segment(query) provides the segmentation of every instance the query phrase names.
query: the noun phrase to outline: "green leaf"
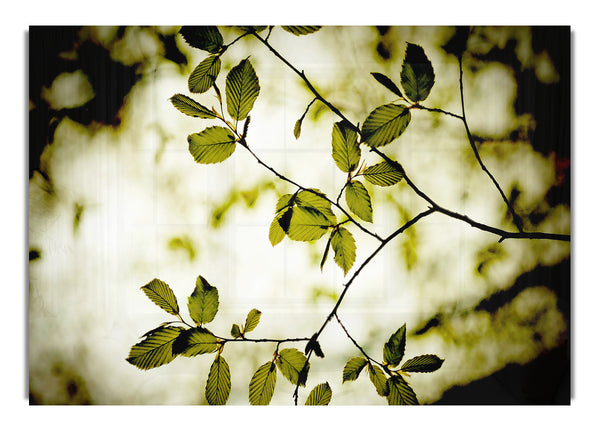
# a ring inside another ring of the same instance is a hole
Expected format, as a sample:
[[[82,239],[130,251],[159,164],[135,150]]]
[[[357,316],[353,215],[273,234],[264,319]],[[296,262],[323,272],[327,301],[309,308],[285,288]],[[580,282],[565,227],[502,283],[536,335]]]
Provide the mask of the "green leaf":
[[[399,375],[394,375],[388,381],[389,394],[387,395],[388,405],[418,405],[419,403],[415,393],[405,380]]]
[[[241,336],[241,332],[240,328],[238,324],[233,324],[231,330],[231,334],[234,338],[238,338]]]
[[[209,284],[202,276],[198,276],[195,288],[192,294],[188,299],[188,308],[190,316],[199,327],[204,323],[212,322],[218,310],[219,304],[219,297],[217,288]]]
[[[197,118],[208,119],[216,118],[216,114],[204,106],[198,103],[194,100],[184,95],[180,94],[175,94],[170,100],[174,106],[176,108],[181,112],[189,116]]]
[[[371,381],[376,388],[377,392],[380,396],[387,396],[389,392],[388,383],[386,378],[383,372],[379,366],[369,363],[367,369],[368,367],[369,376]]]
[[[401,84],[407,97],[414,102],[424,101],[427,98],[434,84],[435,77],[432,65],[421,46],[410,43],[408,43],[402,68],[401,75]]]
[[[399,88],[396,85],[390,78],[383,74],[375,72],[371,72],[372,76],[380,83],[386,87],[389,90],[398,96],[404,99],[403,95]]]
[[[126,360],[133,365],[143,370],[147,370],[153,368],[169,363],[176,357],[172,347],[174,342],[182,331],[182,328],[176,327],[165,327],[161,326],[147,333],[145,339],[131,347],[129,354]]]
[[[343,372],[343,382],[348,381],[353,381],[357,379],[360,373],[363,369],[369,362],[363,357],[355,357],[348,360],[344,367]]]
[[[328,405],[331,400],[332,394],[331,388],[327,382],[318,385],[313,388],[308,397],[304,405]]]
[[[183,26],[179,32],[187,43],[192,47],[207,51],[214,54],[218,52],[221,48],[223,43],[223,39],[221,34],[216,26]]]
[[[298,384],[301,386],[305,386],[304,379],[300,379],[300,374],[307,360],[303,353],[294,348],[288,348],[280,351],[275,361],[280,372],[294,385]],[[308,363],[306,373],[310,367]]]
[[[330,247],[331,241],[331,235],[330,235],[327,242],[320,264],[320,268],[322,272],[325,263],[327,259]]]
[[[218,126],[212,126],[200,132],[188,136],[189,151],[197,163],[204,164],[209,164],[222,162],[232,155],[236,147],[236,140],[233,134],[226,128]]]
[[[406,342],[406,324],[405,324],[397,330],[389,339],[385,344],[383,350],[383,357],[385,362],[393,367],[397,366],[402,359],[404,355]]]
[[[188,80],[188,88],[191,93],[203,93],[210,89],[213,86],[220,71],[221,65],[221,61],[219,57],[214,55],[208,57],[202,61],[200,63],[192,72]]]
[[[332,156],[339,169],[343,172],[351,172],[355,170],[360,160],[361,152],[357,138],[357,133],[347,123],[342,121],[334,124],[332,132]]]
[[[289,238],[296,241],[312,241],[320,238],[326,233],[329,227],[334,224],[321,212],[314,208],[297,206],[290,211],[292,212],[287,233]]]
[[[444,360],[435,355],[429,354],[421,355],[408,360],[402,365],[401,370],[407,372],[432,372],[440,368]]]
[[[350,231],[343,227],[339,227],[333,231],[331,235],[331,246],[335,253],[334,260],[343,270],[345,276],[353,266],[356,256],[356,246],[355,241]]]
[[[180,354],[187,357],[192,357],[197,355],[215,352],[218,348],[217,338],[206,329],[197,327],[182,331],[173,343],[173,354]]]
[[[229,114],[233,119],[242,120],[246,117],[253,107],[255,101],[259,95],[260,87],[258,78],[251,63],[248,59],[244,59],[228,73],[226,80],[226,91],[227,109]]]
[[[301,132],[301,128],[303,117],[296,121],[293,132],[296,139],[299,139]]]
[[[371,112],[363,124],[361,134],[363,143],[370,147],[380,147],[388,144],[398,137],[404,132],[411,120],[411,114],[409,109],[404,105],[389,104],[378,107]]]
[[[168,313],[177,316],[179,313],[179,307],[175,296],[171,288],[164,282],[156,278],[141,288],[150,300]]]
[[[362,174],[366,180],[372,184],[379,186],[391,186],[401,181],[404,176],[404,171],[402,167],[399,163],[391,164],[386,160],[375,165],[368,167]]]
[[[296,194],[283,194],[278,200],[276,206],[276,213],[277,213],[284,209],[293,205],[295,201]]]
[[[273,247],[274,246],[281,242],[285,236],[287,230],[289,229],[290,221],[292,214],[292,210],[291,208],[286,211],[280,213],[276,216],[271,224],[269,231],[269,239]]]
[[[319,190],[320,189],[311,189],[303,190],[296,194],[295,202],[297,206],[307,207],[318,210],[320,212],[331,221],[331,225],[336,223],[336,217],[331,208],[331,203],[326,199],[326,195]]]
[[[245,322],[244,331],[246,333],[251,331],[256,328],[260,320],[261,313],[262,312],[256,309],[252,309],[248,314]]]
[[[258,369],[254,374],[249,384],[249,401],[251,405],[268,405],[272,398],[276,382],[276,366],[274,362],[269,362],[258,368]]]
[[[229,365],[221,355],[217,355],[210,369],[205,390],[205,395],[209,405],[222,405],[226,404],[228,398],[231,390],[231,378]]]
[[[281,26],[283,30],[287,31],[288,32],[297,36],[310,34],[320,30],[321,26]]]
[[[370,196],[364,185],[358,181],[351,181],[346,186],[345,194],[346,202],[350,210],[360,218],[365,221],[369,222],[373,222],[373,213]]]

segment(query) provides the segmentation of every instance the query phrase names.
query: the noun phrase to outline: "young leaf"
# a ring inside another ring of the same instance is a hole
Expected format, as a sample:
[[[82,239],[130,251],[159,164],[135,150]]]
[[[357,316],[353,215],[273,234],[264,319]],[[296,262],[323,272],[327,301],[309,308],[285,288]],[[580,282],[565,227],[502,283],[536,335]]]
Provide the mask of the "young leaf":
[[[305,354],[307,355],[312,351],[314,351],[317,357],[324,358],[324,355],[321,348],[320,344],[317,339],[318,333],[315,333],[311,338],[307,344],[305,348]]]
[[[206,329],[197,327],[182,331],[175,340],[172,347],[173,354],[180,354],[187,357],[192,357],[197,355],[215,352],[218,348],[217,338]]]
[[[158,279],[153,279],[152,281],[141,288],[150,300],[168,313],[177,316],[179,313],[179,307],[175,296],[171,288],[164,282]]]
[[[258,369],[254,374],[249,384],[249,401],[251,405],[268,405],[272,398],[276,382],[276,366],[274,362],[269,362],[258,368]]]
[[[283,30],[287,31],[288,32],[297,36],[309,34],[313,33],[317,31],[322,27],[320,26],[281,26]]]
[[[351,181],[346,185],[345,192],[346,203],[351,211],[364,221],[369,222],[373,222],[373,213],[370,196],[367,190],[361,182],[357,181]]]
[[[219,304],[219,300],[218,291],[216,287],[210,285],[202,276],[198,276],[195,288],[192,294],[188,299],[188,308],[190,316],[199,327],[204,323],[212,322],[218,310]]]
[[[226,128],[218,126],[212,126],[200,132],[188,136],[189,151],[197,163],[204,164],[209,164],[222,162],[232,155],[236,147],[236,141],[234,135]]]
[[[371,112],[363,124],[361,134],[363,143],[370,147],[380,147],[388,144],[398,137],[404,132],[411,120],[411,114],[409,109],[403,105],[389,104],[378,107]]]
[[[331,388],[327,382],[318,385],[313,388],[308,397],[304,405],[328,405],[331,400],[332,394]]]
[[[435,77],[432,65],[421,46],[410,43],[408,43],[402,68],[401,75],[401,84],[408,98],[414,102],[424,101],[428,96],[434,83]]]
[[[331,235],[331,246],[335,253],[334,260],[343,270],[345,276],[353,266],[356,256],[356,246],[355,241],[350,231],[343,227],[339,227],[333,231]]]
[[[372,76],[380,83],[386,87],[389,90],[395,94],[403,99],[404,99],[403,95],[399,88],[396,85],[390,78],[383,74],[375,72],[371,72]]]
[[[187,43],[192,47],[207,51],[214,54],[219,51],[223,43],[223,38],[216,26],[183,26],[179,32]]]
[[[231,382],[230,369],[224,357],[218,354],[210,368],[205,390],[205,395],[209,405],[222,405],[226,404],[228,398],[231,390]]]
[[[238,324],[233,324],[231,330],[231,334],[234,338],[238,338],[241,336],[241,332],[240,328]]]
[[[388,405],[418,405],[419,403],[415,393],[405,380],[399,375],[393,375],[388,381],[389,394],[387,395]]]
[[[301,132],[301,128],[303,117],[296,121],[293,132],[296,139],[299,139]]]
[[[321,212],[316,209],[309,207],[303,207],[299,206],[291,209],[291,217],[289,223],[289,228],[287,232],[289,238],[296,241],[312,241],[318,239],[324,235],[333,223]]]
[[[294,385],[298,384],[301,386],[305,386],[305,375],[302,379],[300,375],[307,360],[303,353],[294,348],[288,348],[280,351],[275,361],[280,372]],[[308,363],[305,373],[306,374],[310,366]]]
[[[339,169],[343,172],[351,172],[355,170],[360,160],[361,153],[357,138],[357,133],[349,127],[347,122],[342,121],[334,124],[332,132],[332,156]]]
[[[182,328],[176,327],[165,327],[161,326],[150,332],[144,340],[131,347],[129,354],[126,360],[133,365],[143,370],[147,370],[153,368],[166,364],[172,361],[176,356],[172,348],[174,342],[181,333]]]
[[[397,330],[394,334],[392,334],[387,343],[385,343],[383,351],[383,357],[385,362],[393,367],[397,366],[402,359],[405,351],[406,339],[406,324],[405,324]]]
[[[407,372],[432,372],[440,368],[444,360],[435,355],[429,354],[421,355],[408,360],[402,365],[401,370]]]
[[[330,220],[332,225],[336,223],[336,217],[331,208],[331,203],[326,199],[326,195],[319,190],[320,189],[314,189],[304,190],[298,192],[294,201],[297,206],[307,207],[317,210]]]
[[[256,309],[252,309],[248,314],[245,322],[244,331],[246,333],[251,331],[256,328],[260,320],[261,313],[262,312]]]
[[[227,110],[232,119],[241,120],[245,119],[253,107],[255,101],[259,94],[260,87],[258,78],[249,60],[244,59],[228,73],[226,80],[226,90]]]
[[[219,56],[212,55],[203,60],[192,72],[188,80],[188,88],[191,93],[203,93],[210,89],[213,86],[220,71],[221,63]]]
[[[369,363],[367,369],[368,367],[369,376],[371,381],[376,388],[377,392],[380,396],[387,396],[389,393],[388,383],[386,378],[383,372],[379,366]]]
[[[396,162],[396,165],[392,165],[386,160],[375,165],[368,167],[362,174],[367,181],[378,186],[391,186],[401,181],[404,176],[404,171],[401,165]]]
[[[289,228],[291,218],[292,214],[292,210],[290,207],[288,210],[280,213],[276,215],[270,226],[269,233],[269,239],[273,247],[274,246],[281,242],[285,236],[286,232]]]
[[[354,357],[347,361],[344,367],[343,372],[343,382],[348,381],[353,381],[357,379],[359,375],[362,370],[369,362],[363,357]]]
[[[170,100],[174,106],[176,108],[181,112],[189,116],[197,118],[205,119],[209,119],[216,118],[216,114],[204,106],[198,103],[194,100],[184,95],[180,94],[175,94]]]
[[[320,263],[320,268],[322,272],[325,263],[327,259],[329,250],[330,249],[331,239],[331,235],[330,235],[327,242],[326,246],[324,250],[323,256]]]

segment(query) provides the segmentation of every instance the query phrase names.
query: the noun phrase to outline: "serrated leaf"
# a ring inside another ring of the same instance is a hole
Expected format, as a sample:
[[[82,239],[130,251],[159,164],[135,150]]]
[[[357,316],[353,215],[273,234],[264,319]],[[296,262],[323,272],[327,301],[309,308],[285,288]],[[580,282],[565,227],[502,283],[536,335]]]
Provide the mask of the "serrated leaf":
[[[332,394],[331,388],[327,382],[318,385],[313,388],[310,393],[304,405],[328,405],[331,400]]]
[[[332,157],[339,169],[343,172],[351,172],[355,170],[360,160],[361,152],[357,138],[357,133],[347,123],[342,121],[334,124],[332,132]]]
[[[249,401],[251,405],[268,405],[271,401],[276,383],[276,366],[274,362],[269,362],[259,367],[257,371],[254,374],[249,384]]]
[[[197,327],[182,331],[173,343],[173,354],[180,354],[187,357],[192,357],[201,354],[205,354],[215,352],[218,348],[217,338],[206,329]]]
[[[220,50],[223,43],[223,39],[221,34],[216,26],[183,26],[179,32],[187,43],[192,47],[207,51],[214,54]]]
[[[150,300],[168,313],[177,316],[179,313],[179,307],[175,296],[171,288],[164,282],[158,279],[153,279],[153,280],[141,288]]]
[[[375,72],[371,72],[372,76],[380,83],[386,87],[389,90],[398,96],[402,98],[404,98],[402,93],[398,87],[396,85],[390,78],[383,74]]]
[[[379,186],[391,186],[401,181],[404,176],[404,171],[401,165],[396,162],[396,164],[390,164],[387,160],[366,168],[362,174],[366,180],[372,184]]]
[[[369,362],[363,357],[355,357],[348,360],[344,367],[343,372],[343,382],[348,381],[353,381],[357,379],[360,373],[363,369]]]
[[[318,239],[324,235],[333,223],[321,212],[316,209],[309,207],[303,207],[299,206],[291,209],[291,216],[287,233],[289,238],[296,241],[312,241]]]
[[[188,136],[189,151],[197,163],[204,164],[220,163],[232,155],[236,147],[236,140],[233,134],[226,128],[218,126],[212,126],[200,132]]]
[[[212,55],[208,57],[199,63],[199,64],[190,75],[188,81],[188,88],[191,93],[203,93],[210,89],[213,86],[220,71],[221,63],[219,56]]]
[[[301,118],[297,120],[294,126],[294,131],[293,129],[294,137],[297,139],[299,139],[301,132],[301,127],[303,118]]]
[[[419,102],[425,100],[428,96],[434,84],[435,77],[432,64],[427,57],[422,47],[416,44],[408,43],[402,68],[401,75],[401,84],[407,97],[414,102]]]
[[[211,322],[214,318],[218,310],[219,304],[219,297],[217,288],[209,284],[202,276],[197,276],[196,285],[192,294],[188,299],[188,308],[190,316],[196,324],[200,326],[205,323]]]
[[[421,355],[408,360],[402,365],[401,370],[407,372],[432,372],[440,368],[444,360],[435,355],[429,354]]]
[[[182,94],[176,94],[170,98],[170,100],[174,106],[176,108],[181,112],[189,116],[197,118],[205,119],[209,119],[216,118],[216,114],[204,106],[198,103],[194,100]]]
[[[343,227],[339,227],[333,231],[331,235],[331,246],[335,253],[334,260],[343,270],[345,276],[353,266],[356,256],[356,246],[355,241],[350,231]]]
[[[305,386],[305,378],[301,378],[300,374],[303,369],[307,359],[303,353],[294,348],[288,348],[280,351],[275,361],[280,372],[294,385],[298,384],[301,386]],[[305,375],[310,367],[308,363],[305,373]]]
[[[231,380],[230,369],[225,359],[221,355],[217,355],[210,369],[205,390],[205,395],[209,405],[222,405],[226,404],[228,398],[231,390]]]
[[[317,210],[330,220],[331,224],[335,224],[337,220],[335,215],[331,209],[331,203],[326,199],[326,195],[319,190],[313,188],[311,189],[303,190],[297,193],[294,203],[298,206],[307,207]]]
[[[379,147],[387,145],[400,136],[406,129],[411,119],[411,114],[409,109],[404,105],[389,104],[378,107],[369,114],[362,126],[361,134],[363,143],[370,147]]]
[[[387,380],[383,372],[379,366],[369,363],[367,369],[368,367],[369,376],[371,381],[375,387],[377,392],[381,396],[388,396],[389,390]]]
[[[385,344],[383,350],[383,357],[385,362],[393,367],[397,366],[402,359],[404,355],[406,343],[406,323],[393,334]]]
[[[289,227],[292,214],[292,209],[290,208],[286,211],[284,211],[276,215],[270,226],[269,233],[269,240],[274,247],[276,245],[283,240]]]
[[[241,332],[240,328],[238,324],[233,324],[231,329],[231,333],[232,337],[237,338],[238,338],[241,336]]]
[[[226,92],[227,110],[232,119],[241,120],[245,119],[253,107],[255,101],[259,95],[260,87],[258,78],[251,63],[248,59],[244,59],[228,73],[226,80]]]
[[[244,332],[246,333],[251,331],[256,328],[256,327],[260,321],[261,311],[260,311],[256,309],[252,309],[248,314],[245,323],[244,328]]]
[[[165,327],[161,326],[149,332],[145,339],[131,347],[129,354],[126,360],[133,365],[143,370],[146,370],[170,363],[176,356],[172,348],[173,344],[182,331],[182,328],[176,327]]]
[[[321,26],[281,26],[283,30],[295,35],[298,36],[310,34],[320,30]]]
[[[345,194],[346,202],[350,210],[360,218],[365,221],[369,222],[373,222],[373,213],[370,196],[364,185],[358,181],[352,181],[346,185]]]
[[[391,376],[388,382],[389,393],[387,396],[388,405],[418,405],[419,403],[415,393],[405,380],[399,375]]]

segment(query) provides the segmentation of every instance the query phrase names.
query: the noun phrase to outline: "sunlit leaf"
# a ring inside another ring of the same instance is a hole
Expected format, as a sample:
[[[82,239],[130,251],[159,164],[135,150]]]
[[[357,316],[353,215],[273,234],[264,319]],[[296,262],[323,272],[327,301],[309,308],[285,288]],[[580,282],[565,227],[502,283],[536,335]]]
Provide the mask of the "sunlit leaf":
[[[217,338],[206,329],[197,327],[182,331],[173,343],[173,354],[180,354],[187,357],[192,357],[201,354],[205,354],[215,352],[218,348]]]
[[[300,378],[300,374],[305,364],[307,359],[303,353],[294,348],[288,348],[280,351],[275,362],[281,373],[294,385],[298,384],[301,386],[305,386],[304,379]],[[311,364],[307,364],[307,372],[308,370]]]
[[[402,365],[401,370],[407,372],[432,372],[440,368],[444,360],[435,355],[429,354],[421,355],[408,360]]]
[[[283,240],[289,227],[292,214],[292,210],[291,208],[286,211],[281,212],[276,215],[270,226],[269,233],[269,240],[274,247],[276,245]]]
[[[327,382],[318,385],[313,388],[308,397],[304,405],[328,405],[331,400],[332,394],[331,388]]]
[[[368,368],[369,376],[371,381],[375,387],[377,392],[381,396],[388,396],[389,390],[387,380],[383,372],[379,366],[369,363],[367,367]]]
[[[152,281],[141,288],[150,300],[168,313],[177,316],[179,313],[179,307],[175,296],[171,288],[164,282],[158,279],[153,279]]]
[[[246,333],[251,331],[256,328],[256,327],[260,321],[261,313],[262,312],[256,309],[252,309],[248,314],[245,323],[244,328],[244,332]]]
[[[174,106],[176,108],[181,112],[189,116],[197,118],[208,119],[216,118],[216,114],[204,106],[198,103],[194,100],[184,95],[180,94],[175,94],[170,100]]]
[[[371,112],[363,124],[361,134],[363,143],[371,147],[379,147],[387,145],[402,134],[405,130],[410,122],[411,116],[410,110],[404,105],[389,104],[378,107]]]
[[[401,375],[395,375],[389,378],[387,386],[389,391],[387,399],[389,405],[418,405],[419,403],[415,393]]]
[[[177,356],[173,351],[173,343],[181,333],[182,329],[178,327],[164,327],[162,326],[150,332],[145,339],[131,347],[127,361],[138,368],[146,370],[160,366],[171,362]]]
[[[231,329],[231,333],[232,337],[237,338],[238,338],[241,336],[241,332],[240,328],[238,324],[233,324]]]
[[[236,145],[236,140],[233,134],[226,128],[218,126],[214,126],[206,129],[199,133],[196,133],[188,136],[189,151],[197,163],[206,164],[218,163],[224,161],[235,151]]]
[[[277,213],[281,211],[281,210],[285,208],[293,205],[296,194],[285,194],[281,196],[280,196],[276,204],[276,211]]]
[[[248,59],[244,59],[228,73],[226,80],[226,89],[227,111],[232,118],[238,120],[242,120],[247,117],[252,108],[259,94],[260,88],[259,81],[252,65]]]
[[[401,327],[393,334],[391,336],[384,346],[383,353],[384,361],[393,367],[397,366],[402,359],[404,355],[406,343],[406,324]]]
[[[331,224],[336,224],[336,217],[331,208],[331,203],[326,199],[326,195],[319,190],[320,189],[314,189],[302,190],[296,195],[295,202],[297,206],[307,207],[312,208],[317,210],[330,220]]]
[[[294,131],[293,129],[294,137],[297,139],[299,139],[301,132],[301,127],[303,118],[301,118],[297,120],[294,126]]]
[[[353,265],[356,257],[356,246],[355,241],[350,231],[343,227],[339,227],[333,231],[331,235],[331,246],[335,253],[334,260],[343,270],[345,275],[346,275]]]
[[[343,372],[343,382],[348,381],[353,381],[357,379],[360,373],[363,369],[369,362],[363,357],[355,357],[348,360],[344,367]]]
[[[289,238],[296,241],[312,241],[318,239],[324,235],[333,223],[321,212],[316,209],[308,207],[299,207],[301,206],[292,208],[292,213],[287,233]]]
[[[271,401],[276,383],[276,366],[274,362],[269,362],[259,367],[257,371],[254,374],[249,384],[249,401],[251,405],[268,405]]]
[[[309,34],[313,33],[317,31],[322,27],[320,26],[281,26],[283,30],[287,31],[288,32],[297,36]]]
[[[427,98],[434,84],[435,77],[433,67],[421,46],[410,43],[408,43],[402,68],[401,75],[401,84],[407,97],[414,102],[424,101]]]
[[[221,34],[216,26],[183,26],[179,32],[187,43],[192,47],[207,51],[214,54],[219,51],[223,43],[223,39]]]
[[[400,90],[396,85],[390,78],[383,74],[375,72],[371,72],[372,76],[380,83],[395,94],[400,97],[403,98],[402,92]]]
[[[202,276],[198,276],[196,282],[195,288],[192,294],[188,299],[188,308],[190,316],[198,326],[212,321],[217,313],[219,305],[219,297],[217,288],[209,284]]]
[[[188,88],[191,93],[204,93],[212,87],[220,71],[221,65],[221,61],[219,57],[214,55],[208,57],[202,61],[200,63],[193,71],[190,75],[188,81]]]
[[[228,398],[231,390],[231,378],[229,365],[221,355],[217,355],[210,369],[205,390],[205,394],[208,404],[213,405],[222,405],[226,404]]]
[[[346,185],[345,194],[346,202],[350,210],[360,218],[365,221],[369,222],[373,222],[373,213],[370,196],[364,185],[358,181],[351,181]]]
[[[378,186],[391,186],[401,181],[404,176],[404,171],[401,165],[396,162],[396,164],[391,164],[386,160],[375,165],[368,167],[362,174],[367,181]]]
[[[338,122],[334,124],[332,132],[332,156],[339,169],[343,172],[351,172],[355,170],[360,160],[361,152],[357,138],[357,133],[345,122]]]

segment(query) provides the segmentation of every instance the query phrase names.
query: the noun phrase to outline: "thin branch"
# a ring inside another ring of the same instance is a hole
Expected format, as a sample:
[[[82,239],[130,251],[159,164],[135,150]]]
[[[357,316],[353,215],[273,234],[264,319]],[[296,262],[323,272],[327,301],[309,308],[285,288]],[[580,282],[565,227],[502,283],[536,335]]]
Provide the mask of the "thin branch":
[[[343,324],[337,313],[336,312],[334,316],[345,333],[346,335],[357,348],[365,357],[368,361],[373,362],[382,367],[383,368],[387,368],[383,366],[383,364],[377,361],[368,355],[364,350],[356,341],[350,334],[346,328]]]

